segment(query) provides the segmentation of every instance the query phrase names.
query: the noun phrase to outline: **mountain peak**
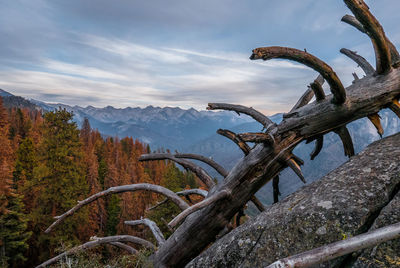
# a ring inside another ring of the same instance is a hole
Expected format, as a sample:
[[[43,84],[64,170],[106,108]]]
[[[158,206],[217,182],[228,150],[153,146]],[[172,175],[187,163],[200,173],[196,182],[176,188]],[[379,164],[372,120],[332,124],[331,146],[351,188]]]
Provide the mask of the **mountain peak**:
[[[8,92],[1,89],[0,90],[0,96],[3,97],[7,97],[14,96],[14,95]]]

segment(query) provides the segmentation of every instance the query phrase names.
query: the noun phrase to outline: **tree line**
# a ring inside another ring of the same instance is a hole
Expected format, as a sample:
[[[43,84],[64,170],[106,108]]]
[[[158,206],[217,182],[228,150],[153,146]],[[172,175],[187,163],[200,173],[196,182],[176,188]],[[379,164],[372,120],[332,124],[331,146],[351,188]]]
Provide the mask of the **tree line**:
[[[93,236],[99,237],[120,234],[127,234],[149,238],[146,228],[139,229],[122,224],[126,220],[140,219],[144,215],[153,219],[167,235],[169,231],[165,223],[178,214],[180,209],[168,202],[150,211],[146,210],[163,198],[149,192],[127,193],[118,196],[114,195],[98,200],[72,217],[65,221],[63,225],[50,234],[42,232],[54,221],[54,217],[66,211],[75,205],[77,201],[113,186],[138,183],[150,183],[164,186],[174,191],[201,187],[192,173],[182,171],[169,161],[138,162],[140,155],[151,152],[150,146],[130,137],[120,139],[116,137],[104,137],[96,130],[92,129],[86,117],[80,129],[73,120],[73,114],[63,109],[53,111],[43,114],[38,110],[14,108],[6,110],[0,97],[0,267],[30,267],[43,261],[60,251],[77,244],[87,241]],[[107,247],[98,250],[100,255],[107,259],[116,255],[115,249]]]

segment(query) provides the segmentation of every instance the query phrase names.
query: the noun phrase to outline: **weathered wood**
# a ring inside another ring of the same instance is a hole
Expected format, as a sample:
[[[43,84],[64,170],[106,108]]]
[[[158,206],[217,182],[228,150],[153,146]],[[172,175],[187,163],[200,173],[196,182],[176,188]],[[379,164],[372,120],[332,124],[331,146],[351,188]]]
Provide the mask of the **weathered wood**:
[[[300,179],[303,183],[306,183],[306,181],[303,174],[302,173],[300,166],[292,159],[287,159],[286,162],[289,168],[290,167]]]
[[[273,137],[270,135],[266,133],[261,132],[259,133],[243,133],[237,134],[238,137],[245,142],[261,143],[265,143],[272,144],[274,143]]]
[[[390,73],[380,76],[371,76],[360,79],[358,83],[350,86],[346,90],[350,105],[336,106],[329,101],[333,97],[329,94],[325,100],[317,103],[311,103],[298,109],[282,121],[276,128],[275,140],[280,141],[274,144],[275,150],[264,144],[259,144],[246,156],[238,162],[227,177],[218,187],[217,191],[227,189],[232,191],[232,197],[229,202],[216,202],[209,206],[190,215],[166,242],[154,255],[155,265],[162,267],[182,266],[203,249],[222,231],[229,221],[260,187],[277,175],[286,165],[277,161],[276,151],[286,153],[301,141],[318,135],[327,133],[338,127],[378,111],[388,106],[400,93],[400,72],[397,68]]]
[[[365,30],[363,25],[353,16],[349,15],[346,15],[342,17],[342,21],[349,24],[357,29],[361,32],[366,34],[366,30]],[[390,52],[391,56],[392,63],[395,64],[400,61],[400,56],[398,51],[392,42],[386,37],[386,41],[389,47]],[[376,49],[375,46],[375,42],[372,40],[371,40],[374,46],[374,49]]]
[[[343,104],[346,99],[346,93],[345,89],[340,80],[336,74],[329,65],[324,62],[316,57],[304,51],[292,48],[273,46],[275,47],[263,47],[254,49],[250,59],[254,60],[259,59],[267,60],[276,58],[280,58],[292,60],[296,61],[305,65],[311,68],[320,73],[330,86],[330,89],[334,97],[332,100],[334,104]]]
[[[123,222],[127,225],[133,226],[140,225],[146,225],[150,229],[157,241],[159,246],[160,246],[165,243],[165,238],[163,234],[155,222],[146,218],[144,219],[128,221]]]
[[[376,71],[379,75],[387,72],[391,70],[392,63],[390,50],[388,45],[387,38],[382,27],[378,21],[371,13],[367,5],[363,1],[357,0],[344,0],[345,3],[352,12],[357,20],[360,22],[364,29],[366,34],[370,37],[373,43],[375,49],[376,67]]]
[[[176,153],[174,156],[177,158],[181,158],[197,160],[203,162],[207,164],[216,170],[221,176],[226,177],[228,173],[225,169],[212,159],[201,155],[195,154],[180,153]]]
[[[273,179],[273,203],[275,203],[279,202],[279,197],[281,194],[279,190],[279,180],[280,180],[279,176],[275,176]]]
[[[389,108],[400,118],[400,105],[398,100],[396,99],[394,99],[392,103],[389,104]]]
[[[150,184],[144,183],[137,184],[118,186],[112,187],[104,191],[95,194],[81,201],[78,201],[78,204],[69,210],[65,213],[59,216],[55,217],[56,221],[45,230],[45,233],[49,233],[56,226],[69,216],[73,215],[75,212],[84,206],[89,204],[100,198],[108,195],[127,192],[144,191],[149,191],[158,193],[165,196],[177,205],[183,210],[187,209],[190,206],[184,201],[176,194],[170,190],[161,186],[157,185]]]
[[[292,112],[297,109],[304,106],[310,102],[314,95],[314,91],[312,90],[310,86],[308,86],[308,88],[306,92],[304,93],[298,101],[293,107],[290,111],[291,112]],[[323,85],[324,81],[325,81],[323,77],[319,74],[317,78],[316,77],[315,82],[317,82],[322,85]]]
[[[354,147],[351,136],[346,126],[342,126],[338,128],[333,131],[340,137],[344,148],[344,152],[346,156],[350,157],[354,155]]]
[[[230,194],[230,192],[223,190],[224,191],[219,191],[215,193],[215,194],[192,206],[183,211],[171,221],[168,225],[173,228],[186,218],[189,215],[219,200],[227,198]]]
[[[313,150],[310,155],[312,161],[318,154],[319,154],[323,146],[323,135],[318,135],[316,139],[315,146]]]
[[[153,244],[148,241],[134,236],[126,235],[119,235],[117,236],[112,236],[101,238],[97,238],[96,237],[94,241],[90,241],[79,246],[73,248],[39,265],[35,268],[45,267],[54,263],[65,257],[76,253],[82,251],[99,246],[105,244],[111,244],[115,246],[118,246],[124,249],[128,249],[127,245],[121,247],[119,243],[124,242],[129,242],[141,245],[154,250],[156,248]]]
[[[274,124],[269,118],[260,112],[256,110],[251,107],[248,107],[240,105],[221,103],[209,103],[207,109],[208,110],[225,110],[234,111],[240,115],[240,113],[242,113],[248,115],[263,125],[266,130],[273,126]]]
[[[325,100],[326,96],[321,84],[319,82],[315,81],[310,84],[310,87],[314,93],[316,100],[317,101]]]
[[[377,130],[378,134],[379,134],[381,138],[384,133],[383,127],[382,127],[379,114],[378,113],[374,113],[376,114],[368,115],[368,118],[373,125],[374,125]]]
[[[368,248],[393,239],[400,238],[400,223],[397,223],[384,227],[337,242],[326,245],[318,248],[279,260],[266,267],[269,268],[274,268],[307,267],[313,267],[319,264],[353,252]]]
[[[359,55],[354,51],[344,48],[343,47],[340,51],[340,52],[348,57],[358,64],[358,66],[360,66],[366,75],[373,75],[375,72],[375,70],[369,62],[363,57]],[[358,76],[357,79],[355,80],[358,80]]]
[[[184,159],[178,158],[177,158],[173,155],[169,153],[154,153],[150,154],[146,154],[142,155],[139,159],[139,161],[148,161],[161,160],[165,160],[167,159],[175,162],[183,167],[188,170],[189,170],[197,175],[196,176],[210,189],[212,189],[215,185],[215,183],[211,176],[202,168],[194,163]]]
[[[241,140],[243,139],[238,135],[231,131],[222,129],[218,129],[217,132],[219,134],[231,140],[236,144],[238,145],[238,146],[243,152],[246,155],[250,152],[251,148],[247,145],[245,141]]]
[[[250,200],[251,200],[253,204],[257,207],[257,209],[261,212],[265,211],[265,208],[263,204],[257,197],[253,195]]]
[[[138,252],[137,250],[130,246],[126,244],[119,242],[111,242],[110,244],[125,250],[129,253],[132,254],[137,254]]]
[[[177,195],[187,197],[190,195],[199,195],[205,198],[208,194],[208,191],[201,189],[189,189],[177,192],[176,193]],[[152,210],[166,203],[169,199],[167,198],[150,207],[146,209],[148,211]]]

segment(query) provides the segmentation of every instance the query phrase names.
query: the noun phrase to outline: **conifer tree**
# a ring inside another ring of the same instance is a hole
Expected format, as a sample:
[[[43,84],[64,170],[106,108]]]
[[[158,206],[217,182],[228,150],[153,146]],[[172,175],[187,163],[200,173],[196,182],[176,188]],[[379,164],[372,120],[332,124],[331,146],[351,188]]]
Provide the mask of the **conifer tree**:
[[[40,260],[48,256],[41,256],[42,252],[52,252],[59,245],[59,241],[70,242],[78,242],[79,238],[84,239],[88,239],[88,237],[80,237],[84,227],[87,222],[88,214],[87,210],[83,210],[78,217],[67,222],[63,229],[56,232],[50,236],[43,233],[44,227],[50,223],[56,215],[72,207],[76,204],[76,200],[79,200],[88,195],[88,187],[85,177],[85,173],[83,159],[84,155],[79,137],[79,131],[76,125],[72,120],[73,114],[63,109],[51,112],[44,115],[43,139],[39,149],[39,164],[35,171],[35,180],[34,185],[37,196],[37,206],[34,210],[31,215],[36,236],[34,240],[35,244],[36,254]]]
[[[9,132],[9,127],[7,115],[0,97],[0,267],[19,267],[26,259],[24,255],[28,247],[27,240],[30,236],[30,232],[26,232],[27,226],[27,216],[23,213],[24,209],[21,195],[17,193],[17,184],[12,181],[12,175],[13,155],[11,144],[8,138]]]

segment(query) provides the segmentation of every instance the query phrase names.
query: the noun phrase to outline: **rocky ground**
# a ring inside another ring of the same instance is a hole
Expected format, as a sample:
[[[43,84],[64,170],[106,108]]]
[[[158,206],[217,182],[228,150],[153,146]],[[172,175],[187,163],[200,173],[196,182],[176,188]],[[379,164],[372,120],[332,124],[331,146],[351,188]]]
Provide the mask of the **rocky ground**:
[[[359,154],[353,157],[347,162],[321,179],[300,189],[280,202],[269,207],[265,212],[250,220],[223,237],[191,262],[186,267],[264,267],[279,259],[362,233],[400,221],[400,134],[396,134],[372,144]],[[336,259],[318,267],[400,267],[400,238],[366,250]]]

